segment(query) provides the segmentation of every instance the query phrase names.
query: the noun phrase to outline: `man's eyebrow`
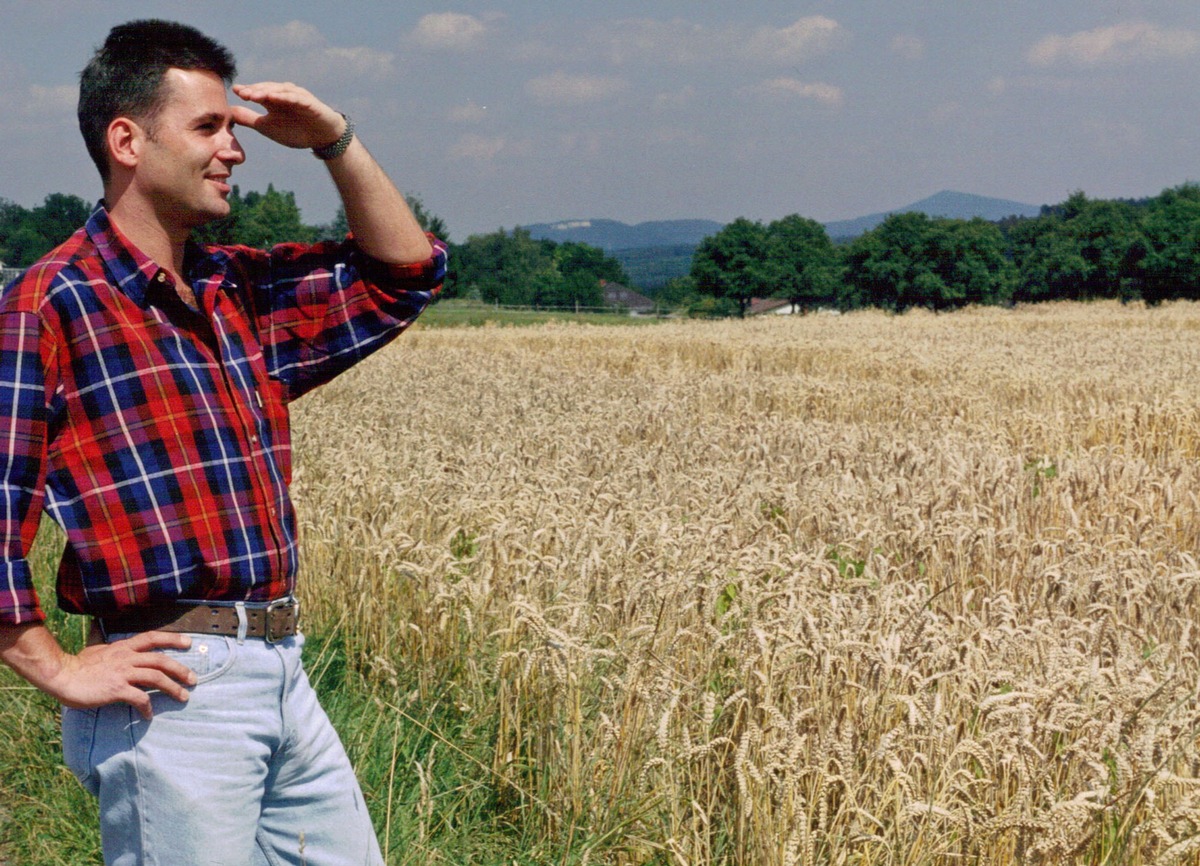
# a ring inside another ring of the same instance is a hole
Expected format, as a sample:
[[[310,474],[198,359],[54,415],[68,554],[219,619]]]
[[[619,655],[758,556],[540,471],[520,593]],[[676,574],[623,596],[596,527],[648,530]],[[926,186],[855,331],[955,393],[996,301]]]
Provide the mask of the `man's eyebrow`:
[[[232,124],[232,112],[224,113],[223,112],[211,111],[202,114],[194,118],[193,123],[197,125],[201,125],[210,122],[224,123],[227,119]]]

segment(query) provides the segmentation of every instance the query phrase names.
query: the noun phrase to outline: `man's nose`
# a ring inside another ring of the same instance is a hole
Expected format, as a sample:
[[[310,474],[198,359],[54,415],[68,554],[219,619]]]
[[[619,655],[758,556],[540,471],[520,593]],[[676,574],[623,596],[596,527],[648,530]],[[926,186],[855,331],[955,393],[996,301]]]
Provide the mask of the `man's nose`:
[[[242,164],[245,160],[245,153],[236,136],[231,133],[225,145],[218,154],[218,157],[221,161],[232,164]]]

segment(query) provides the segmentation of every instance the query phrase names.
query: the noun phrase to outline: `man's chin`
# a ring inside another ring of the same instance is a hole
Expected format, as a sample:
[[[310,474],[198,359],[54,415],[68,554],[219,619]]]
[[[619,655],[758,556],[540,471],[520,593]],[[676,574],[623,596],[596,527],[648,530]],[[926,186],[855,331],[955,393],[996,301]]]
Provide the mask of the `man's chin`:
[[[223,202],[219,205],[213,205],[195,212],[193,220],[193,228],[197,228],[228,217],[231,213],[232,209],[228,202]]]

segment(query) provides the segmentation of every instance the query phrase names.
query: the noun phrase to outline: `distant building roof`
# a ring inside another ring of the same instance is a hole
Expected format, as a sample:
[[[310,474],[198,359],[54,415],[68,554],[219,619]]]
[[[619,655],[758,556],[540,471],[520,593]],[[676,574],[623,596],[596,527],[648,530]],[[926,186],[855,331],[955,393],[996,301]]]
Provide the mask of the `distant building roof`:
[[[600,283],[606,305],[623,307],[633,311],[646,311],[653,310],[656,305],[653,300],[621,284],[601,279]]]
[[[791,303],[788,299],[780,298],[752,298],[749,307],[747,311],[749,315],[757,315],[769,313],[774,313],[791,312]],[[785,311],[785,307],[790,309]]]

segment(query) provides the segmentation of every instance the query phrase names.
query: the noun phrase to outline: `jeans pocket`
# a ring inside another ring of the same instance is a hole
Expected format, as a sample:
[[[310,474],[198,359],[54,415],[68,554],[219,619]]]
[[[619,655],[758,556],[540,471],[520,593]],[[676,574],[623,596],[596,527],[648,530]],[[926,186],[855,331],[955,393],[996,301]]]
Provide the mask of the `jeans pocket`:
[[[191,636],[192,642],[188,649],[160,649],[155,651],[179,662],[193,671],[197,678],[197,685],[210,681],[220,676],[230,669],[235,660],[237,650],[236,641],[230,637],[196,634]]]
[[[98,795],[98,785],[94,775],[92,759],[96,733],[98,713],[98,709],[77,709],[63,707],[61,719],[62,747],[64,763],[76,778],[94,795]]]

